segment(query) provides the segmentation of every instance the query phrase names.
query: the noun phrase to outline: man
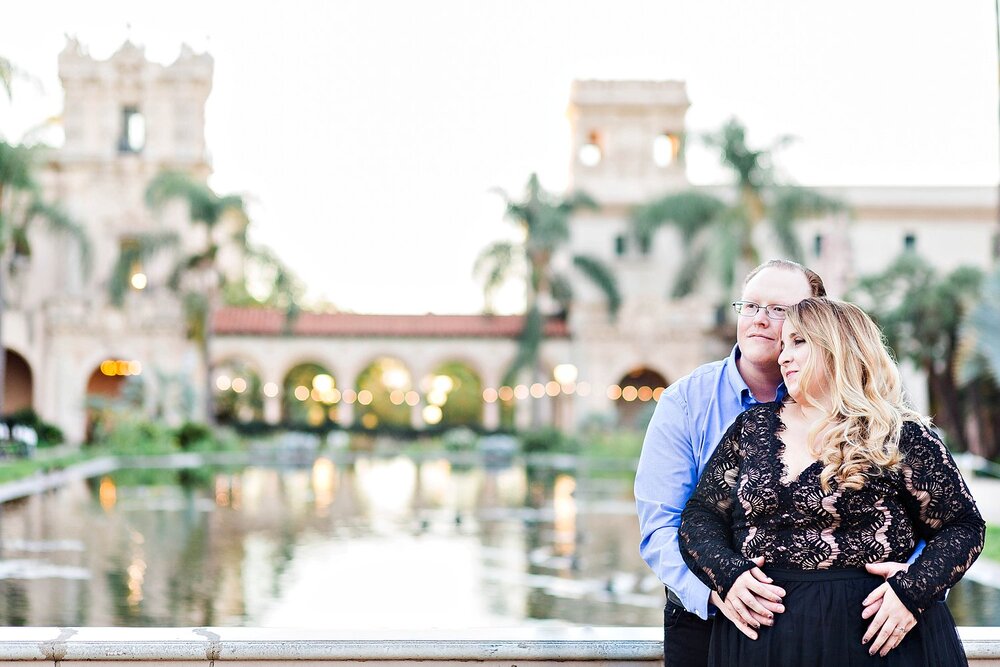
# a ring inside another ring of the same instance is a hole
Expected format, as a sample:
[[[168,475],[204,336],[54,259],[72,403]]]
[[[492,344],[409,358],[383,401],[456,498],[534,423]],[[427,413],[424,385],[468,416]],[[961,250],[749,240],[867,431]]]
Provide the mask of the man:
[[[677,538],[681,513],[715,447],[736,417],[751,406],[784,398],[784,389],[777,359],[780,352],[780,337],[785,307],[811,296],[827,295],[821,277],[797,263],[774,259],[754,269],[747,276],[740,300],[733,304],[737,312],[737,342],[728,358],[703,365],[668,388],[661,397],[646,432],[635,480],[635,494],[642,538],[639,553],[666,586],[668,599],[664,619],[664,665],[706,665],[711,629],[709,602],[755,639],[754,627],[773,623],[773,615],[784,610],[779,601],[784,592],[766,581],[757,581],[756,600],[749,600],[741,610],[723,600],[689,571],[680,555]]]

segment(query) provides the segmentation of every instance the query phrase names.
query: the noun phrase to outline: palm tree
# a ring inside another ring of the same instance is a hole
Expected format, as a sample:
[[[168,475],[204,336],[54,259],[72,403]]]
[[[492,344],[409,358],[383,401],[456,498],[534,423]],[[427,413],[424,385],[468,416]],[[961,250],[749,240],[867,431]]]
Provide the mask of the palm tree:
[[[964,347],[963,363],[959,379],[967,381],[987,371],[1000,384],[1000,269],[993,272],[982,284],[979,301],[969,312],[963,324],[962,330]]]
[[[483,249],[476,261],[474,272],[484,277],[484,290],[489,311],[496,290],[511,278],[525,277],[525,322],[519,337],[518,353],[502,380],[504,384],[513,384],[522,369],[531,368],[533,374],[538,373],[538,352],[543,339],[547,309],[543,304],[546,300],[558,306],[560,316],[566,317],[573,299],[573,288],[568,276],[557,269],[552,260],[570,240],[569,220],[572,214],[581,209],[594,209],[598,205],[588,196],[580,191],[561,199],[543,189],[536,174],[532,174],[527,181],[523,200],[515,200],[500,190],[506,204],[505,217],[514,223],[522,233],[522,241],[498,241]],[[621,298],[613,272],[597,258],[587,255],[573,255],[572,264],[605,294],[609,314],[613,317],[621,306]]]
[[[964,391],[970,394],[974,402],[977,428],[975,434],[980,441],[970,448],[986,458],[995,459],[1000,452],[1000,268],[988,276],[982,283],[978,301],[967,313],[960,330],[961,339],[957,362],[958,370],[958,380]]]
[[[868,310],[881,327],[898,360],[908,360],[926,374],[932,414],[935,420],[946,432],[955,446],[965,451],[973,443],[968,432],[969,419],[976,417],[970,410],[970,401],[975,399],[958,384],[958,355],[960,351],[960,332],[963,319],[977,298],[983,275],[977,267],[963,266],[944,276],[939,275],[930,263],[912,251],[906,251],[883,272],[863,277],[849,296]]]
[[[191,223],[202,228],[203,245],[187,253],[178,251],[180,244],[176,233],[150,233],[136,234],[123,244],[109,282],[112,303],[121,307],[135,271],[154,256],[167,250],[175,251],[175,260],[166,285],[181,301],[186,316],[188,337],[198,346],[204,372],[204,402],[207,422],[214,423],[214,396],[211,378],[211,325],[213,314],[227,294],[245,295],[244,275],[239,276],[240,287],[233,287],[234,278],[227,274],[220,262],[220,254],[231,248],[240,256],[242,265],[249,258],[261,263],[276,262],[274,256],[254,248],[248,243],[247,234],[249,220],[243,197],[235,194],[218,195],[206,184],[182,172],[165,171],[155,177],[146,189],[146,204],[156,212],[174,200],[187,203]],[[297,286],[283,267],[277,264],[272,285],[279,290],[288,290],[292,297],[286,300],[291,308],[295,306]]]
[[[90,269],[90,244],[85,232],[62,208],[45,200],[36,173],[42,148],[35,146],[13,145],[0,140],[0,322],[5,307],[4,284],[7,277],[13,277],[24,269],[32,254],[31,242],[35,225],[39,223],[45,225],[45,230],[55,236],[67,237],[73,240],[80,255],[82,269],[86,275]],[[5,375],[5,353],[0,345],[0,379]],[[4,398],[2,381],[0,384],[0,414],[3,413]]]
[[[789,140],[783,137],[768,149],[754,150],[747,145],[745,127],[735,119],[731,119],[720,131],[705,137],[706,143],[720,152],[722,163],[734,173],[737,196],[734,202],[729,202],[702,190],[694,189],[671,194],[636,208],[632,214],[633,232],[641,246],[648,246],[654,233],[663,225],[670,224],[679,230],[685,250],[684,260],[676,275],[672,295],[678,298],[691,294],[698,278],[703,278],[706,264],[728,294],[732,292],[737,277],[761,262],[755,239],[756,231],[763,222],[768,222],[784,253],[790,258],[800,261],[803,254],[793,225],[803,218],[844,210],[842,204],[815,191],[795,186],[777,184],[773,179],[771,161],[772,154]]]

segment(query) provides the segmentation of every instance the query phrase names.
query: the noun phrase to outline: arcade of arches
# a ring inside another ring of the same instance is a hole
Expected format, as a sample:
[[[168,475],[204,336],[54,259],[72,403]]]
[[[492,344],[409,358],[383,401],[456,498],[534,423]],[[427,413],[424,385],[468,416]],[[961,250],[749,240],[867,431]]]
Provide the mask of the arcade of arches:
[[[603,394],[613,404],[619,425],[642,429],[668,379],[658,371],[645,366],[633,367],[610,386],[594,386],[577,376],[577,370],[570,364],[549,365],[548,377],[531,384],[499,386],[489,381],[497,371],[485,372],[474,360],[442,357],[416,371],[412,359],[391,353],[376,355],[360,367],[339,364],[335,359],[306,357],[290,363],[284,372],[263,368],[259,362],[268,359],[229,354],[212,368],[216,417],[221,422],[261,422],[318,426],[335,423],[345,427],[359,424],[367,428],[415,428],[465,426],[488,428],[529,428],[531,413],[540,412],[543,423],[566,427],[573,426],[572,404],[576,397],[593,401]],[[110,403],[126,401],[134,405],[149,405],[163,389],[163,378],[151,377],[139,360],[109,358],[89,370],[83,388],[86,425],[85,432],[89,437],[102,409]],[[6,413],[34,406],[34,374],[29,361],[15,351],[7,350],[6,395]],[[539,402],[540,410],[531,409],[532,402]]]

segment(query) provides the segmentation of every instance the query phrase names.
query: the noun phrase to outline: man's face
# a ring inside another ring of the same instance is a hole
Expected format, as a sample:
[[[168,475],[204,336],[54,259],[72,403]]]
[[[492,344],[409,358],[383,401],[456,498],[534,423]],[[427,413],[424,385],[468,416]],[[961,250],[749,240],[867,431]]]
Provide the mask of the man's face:
[[[781,350],[780,344],[783,321],[769,318],[764,307],[772,304],[793,305],[812,295],[809,284],[804,274],[799,271],[775,267],[770,267],[761,271],[747,283],[740,300],[758,303],[761,307],[753,317],[737,316],[737,341],[743,359],[755,365],[773,364],[777,367],[777,360]]]

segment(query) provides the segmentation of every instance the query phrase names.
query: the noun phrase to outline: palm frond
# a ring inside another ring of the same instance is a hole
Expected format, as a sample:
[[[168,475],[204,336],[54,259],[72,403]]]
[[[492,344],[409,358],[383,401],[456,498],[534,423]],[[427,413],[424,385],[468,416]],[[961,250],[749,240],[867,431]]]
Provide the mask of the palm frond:
[[[483,250],[474,262],[473,275],[484,281],[484,296],[488,310],[492,310],[492,301],[498,289],[516,274],[524,274],[526,270],[526,260],[523,246],[506,241],[500,241],[492,244]]]
[[[145,194],[147,205],[154,210],[159,210],[169,202],[176,199],[184,201],[188,205],[190,220],[200,222],[211,228],[217,224],[225,208],[221,206],[219,197],[205,184],[182,172],[176,171],[165,171],[160,173],[150,182]]]
[[[612,319],[617,315],[622,303],[622,299],[617,280],[613,271],[599,259],[586,255],[577,255],[573,257],[573,265],[605,294],[607,301],[608,312]]]
[[[707,247],[690,247],[685,253],[681,265],[676,274],[671,294],[672,298],[682,298],[693,292],[698,280],[703,276],[706,263]]]
[[[846,205],[842,202],[811,189],[793,186],[785,186],[778,189],[769,210],[770,221],[783,250],[790,257],[796,261],[802,261],[803,254],[800,242],[794,231],[795,223],[809,217],[821,216],[846,210]]]
[[[740,265],[744,263],[754,265],[758,263],[757,258],[745,257],[748,248],[753,249],[749,235],[751,231],[747,219],[747,212],[743,207],[736,206],[727,208],[717,216],[712,240],[707,249],[708,264],[713,268],[711,274],[717,276],[726,294],[733,294],[737,275],[752,267]]]
[[[113,305],[120,307],[131,284],[132,273],[135,266],[145,264],[153,257],[163,250],[174,247],[180,242],[175,233],[154,233],[137,235],[129,238],[122,245],[115,263],[112,268],[108,283],[109,295]],[[174,274],[179,270],[175,267]]]
[[[581,190],[577,190],[556,204],[556,209],[566,217],[577,211],[582,209],[595,210],[599,209],[599,204],[587,193]]]
[[[81,267],[84,277],[89,277],[92,270],[92,247],[85,229],[74,220],[62,207],[48,203],[36,198],[32,203],[29,210],[29,221],[36,219],[41,219],[45,221],[48,230],[51,234],[72,238],[79,252]]]
[[[0,192],[8,189],[27,191],[37,191],[38,187],[33,176],[33,172],[37,162],[38,148],[10,144],[0,139]],[[4,198],[0,197],[0,205]]]
[[[713,219],[725,208],[725,204],[716,197],[699,191],[690,190],[664,197],[634,209],[631,217],[632,233],[640,243],[648,244],[656,231],[665,224],[670,224],[679,229],[684,245],[690,244],[693,238],[711,225]]]
[[[963,342],[957,365],[960,383],[966,384],[987,372],[1000,384],[1000,270],[996,270],[982,283],[979,301],[969,312],[961,328],[961,335]]]
[[[723,163],[736,173],[738,185],[742,188],[747,188],[753,191],[759,191],[770,182],[769,164],[767,150],[750,150],[746,140],[746,129],[738,119],[732,117],[720,130],[703,136],[704,143],[719,150]]]
[[[523,328],[518,337],[518,350],[516,356],[503,377],[502,384],[512,386],[516,383],[518,374],[523,369],[531,367],[537,363],[539,347],[544,333],[544,318],[537,306],[533,306],[526,314]]]
[[[561,313],[567,314],[574,298],[574,292],[572,284],[564,274],[558,273],[551,275],[549,283],[549,292],[551,296],[559,305]]]

